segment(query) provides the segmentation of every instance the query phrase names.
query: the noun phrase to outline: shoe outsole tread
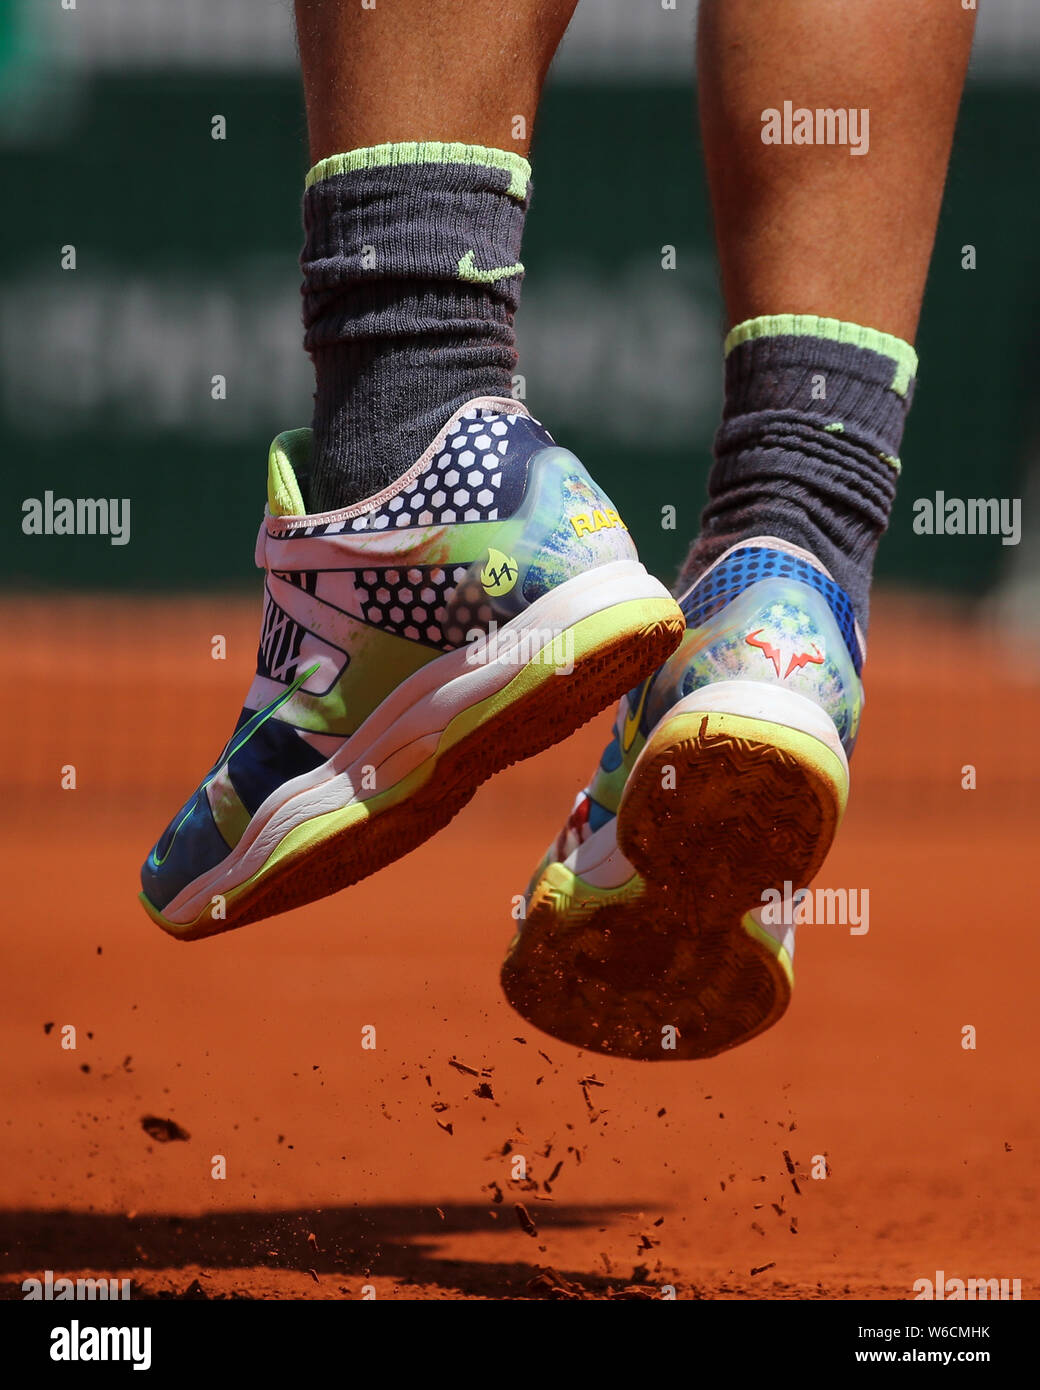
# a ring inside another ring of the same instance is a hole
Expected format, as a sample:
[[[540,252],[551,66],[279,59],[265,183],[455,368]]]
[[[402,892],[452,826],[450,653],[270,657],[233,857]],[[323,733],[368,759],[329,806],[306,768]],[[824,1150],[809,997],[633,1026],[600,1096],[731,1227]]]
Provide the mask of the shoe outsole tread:
[[[782,1017],[791,997],[792,971],[783,948],[747,916],[769,889],[806,886],[825,860],[844,808],[848,774],[841,759],[815,737],[767,721],[722,713],[691,712],[666,721],[653,734],[627,784],[618,815],[618,845],[638,871],[623,891],[569,890],[558,876],[543,875],[502,972],[503,987],[511,1003],[527,1020],[553,1036],[583,1048],[636,1060],[679,1060],[712,1057],[758,1035]]]

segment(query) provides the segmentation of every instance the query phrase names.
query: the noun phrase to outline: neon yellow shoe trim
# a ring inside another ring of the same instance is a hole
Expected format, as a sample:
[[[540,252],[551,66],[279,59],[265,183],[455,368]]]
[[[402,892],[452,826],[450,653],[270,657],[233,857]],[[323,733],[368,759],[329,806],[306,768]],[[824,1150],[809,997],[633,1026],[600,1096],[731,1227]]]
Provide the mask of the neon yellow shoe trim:
[[[794,986],[793,961],[784,946],[754,920],[749,912],[743,918],[741,924],[744,930],[756,943],[765,948],[780,966],[790,988]]]
[[[320,161],[308,172],[305,182],[306,189],[327,178],[359,170],[426,163],[455,163],[503,169],[510,174],[509,196],[522,200],[526,197],[532,170],[527,160],[514,152],[474,145],[426,141],[383,144],[332,155]]]
[[[399,635],[373,627],[358,630],[351,643],[350,660],[342,674],[329,690],[319,696],[298,690],[292,713],[292,724],[299,729],[318,734],[329,734],[347,738],[353,735],[368,716],[398,685],[440,655],[438,650]],[[377,687],[372,678],[377,670],[379,678]]]
[[[849,789],[848,766],[835,751],[813,734],[763,718],[719,712],[697,710],[669,716],[653,731],[648,745],[651,756],[657,750],[668,750],[679,742],[695,742],[705,737],[728,735],[782,750],[793,758],[821,784],[829,789],[836,811],[836,822],[840,823],[847,805]]]
[[[226,765],[207,783],[206,790],[214,823],[230,849],[238,845],[250,822],[252,816],[233,786]]]
[[[549,902],[555,920],[568,920],[574,925],[604,906],[621,905],[637,899],[642,895],[645,885],[641,876],[635,872],[623,883],[613,887],[602,887],[588,883],[559,861],[553,860],[544,866],[529,897],[529,911]],[[509,946],[507,954],[518,944],[523,928],[520,922]]]
[[[905,397],[911,378],[917,376],[918,358],[912,346],[895,336],[851,323],[812,315],[780,314],[756,317],[734,326],[727,335],[724,345],[724,355],[728,355],[739,344],[756,339],[783,336],[812,336],[868,349],[890,358],[895,368],[891,389]]]
[[[589,883],[557,860],[546,866],[535,891],[539,893],[548,890],[558,897],[567,898],[578,910],[611,902],[626,901],[642,893],[645,886],[642,877],[635,871],[624,883],[611,887],[602,887]]]
[[[285,432],[277,436],[271,445],[268,462],[268,505],[272,516],[306,516],[306,509],[290,456],[295,453],[306,458],[310,451],[313,437],[309,427]]]

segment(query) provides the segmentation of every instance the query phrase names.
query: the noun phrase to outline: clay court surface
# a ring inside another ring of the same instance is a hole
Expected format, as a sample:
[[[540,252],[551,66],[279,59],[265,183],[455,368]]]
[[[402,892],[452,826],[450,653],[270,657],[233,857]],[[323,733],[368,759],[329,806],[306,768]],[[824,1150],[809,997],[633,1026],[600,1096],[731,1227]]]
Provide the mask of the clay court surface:
[[[818,885],[869,890],[869,933],[807,926],[798,938],[796,1002],[777,1028],[721,1060],[639,1065],[579,1054],[527,1028],[500,999],[496,974],[510,931],[509,907],[605,742],[602,717],[559,748],[497,777],[435,841],[344,895],[193,946],[170,941],[136,904],[138,866],[153,839],[219,751],[241,704],[254,654],[259,601],[33,599],[7,609],[17,689],[2,769],[6,904],[0,1248],[3,1294],[19,1298],[22,1278],[43,1273],[130,1277],[134,1296],[337,1298],[470,1299],[654,1296],[667,1283],[683,1298],[910,1298],[915,1278],[1020,1277],[1024,1299],[1037,1295],[1037,982],[1040,966],[1032,883],[1038,837],[1037,685],[1020,646],[932,605],[891,596],[873,609],[865,727],[853,765],[852,806]],[[146,1115],[174,1122],[187,1137],[159,1140],[141,1125]],[[210,659],[212,635],[227,636],[227,661]],[[978,790],[961,789],[961,768],[976,765]],[[528,1180],[511,1182],[513,1156],[526,1157]],[[76,765],[76,790],[60,789],[65,764]],[[65,1024],[77,1028],[77,1050],[60,1047]],[[226,1157],[226,1181],[210,1176],[213,1155]],[[826,1155],[829,1177],[812,1178],[814,1155]],[[376,1050],[361,1049],[363,1026],[375,1026]],[[964,1026],[977,1029],[976,1050],[961,1047]]]

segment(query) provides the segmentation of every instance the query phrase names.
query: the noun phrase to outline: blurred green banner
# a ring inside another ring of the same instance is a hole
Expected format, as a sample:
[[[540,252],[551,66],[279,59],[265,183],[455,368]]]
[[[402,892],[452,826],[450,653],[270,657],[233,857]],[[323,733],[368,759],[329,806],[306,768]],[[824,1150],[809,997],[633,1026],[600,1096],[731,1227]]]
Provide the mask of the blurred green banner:
[[[291,71],[258,75],[184,70],[122,76],[108,70],[18,103],[19,119],[2,127],[0,169],[6,214],[0,227],[0,427],[15,495],[2,551],[3,576],[34,586],[129,589],[201,588],[251,581],[252,541],[263,509],[266,450],[273,433],[309,422],[311,384],[299,323],[300,201],[306,146],[298,83]],[[518,326],[527,403],[558,439],[579,453],[611,492],[653,569],[670,579],[697,524],[720,400],[721,311],[691,92],[687,84],[558,81],[547,93],[536,134],[534,196],[524,253],[527,275]],[[997,585],[1013,551],[994,536],[919,536],[912,533],[913,501],[923,496],[1016,497],[1023,493],[1028,453],[1036,448],[1034,333],[1040,277],[1040,206],[1029,190],[1035,175],[1035,91],[1004,82],[971,87],[964,104],[918,344],[922,367],[892,527],[880,550],[879,574],[889,580],[980,594]],[[113,546],[105,536],[25,536],[21,502],[54,496],[130,499],[130,543]],[[32,62],[11,60],[17,36],[9,32],[0,63],[29,74]],[[662,529],[662,508],[677,508],[676,530]],[[211,138],[217,115],[225,117],[226,139]],[[962,268],[965,246],[975,247],[975,270]],[[848,236],[856,236],[858,209],[848,207]]]

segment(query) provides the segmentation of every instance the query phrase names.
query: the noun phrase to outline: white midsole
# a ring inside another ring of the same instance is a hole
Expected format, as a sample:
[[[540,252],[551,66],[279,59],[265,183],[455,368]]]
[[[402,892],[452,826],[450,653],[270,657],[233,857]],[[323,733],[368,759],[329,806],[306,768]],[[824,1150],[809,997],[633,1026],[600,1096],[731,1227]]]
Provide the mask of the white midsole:
[[[581,842],[564,861],[564,866],[589,885],[602,889],[620,888],[631,879],[636,870],[617,845],[617,817],[611,819]]]
[[[183,925],[194,921],[215,895],[226,895],[253,875],[290,832],[313,818],[376,797],[405,777],[436,751],[440,736],[457,715],[502,690],[518,673],[515,655],[525,633],[563,633],[586,618],[619,604],[634,600],[671,598],[667,589],[636,560],[620,560],[590,570],[559,585],[499,630],[499,653],[495,659],[474,664],[470,647],[459,648],[431,661],[393,690],[347,741],[320,767],[276,789],[254,814],[240,842],[221,863],[186,886],[163,910],[164,918]],[[378,786],[366,789],[361,786],[366,770]]]
[[[774,723],[808,734],[826,745],[840,760],[847,777],[848,763],[836,725],[825,710],[807,697],[778,685],[746,680],[731,680],[711,683],[690,694],[671,707],[646,740],[648,747],[658,729],[677,716],[698,712],[719,713],[750,717]]]
[[[748,914],[759,928],[774,939],[786,952],[792,962],[795,951],[795,938],[796,930],[792,920],[795,908],[795,889],[790,894],[784,896],[779,922],[763,921],[764,908],[755,908]]]

